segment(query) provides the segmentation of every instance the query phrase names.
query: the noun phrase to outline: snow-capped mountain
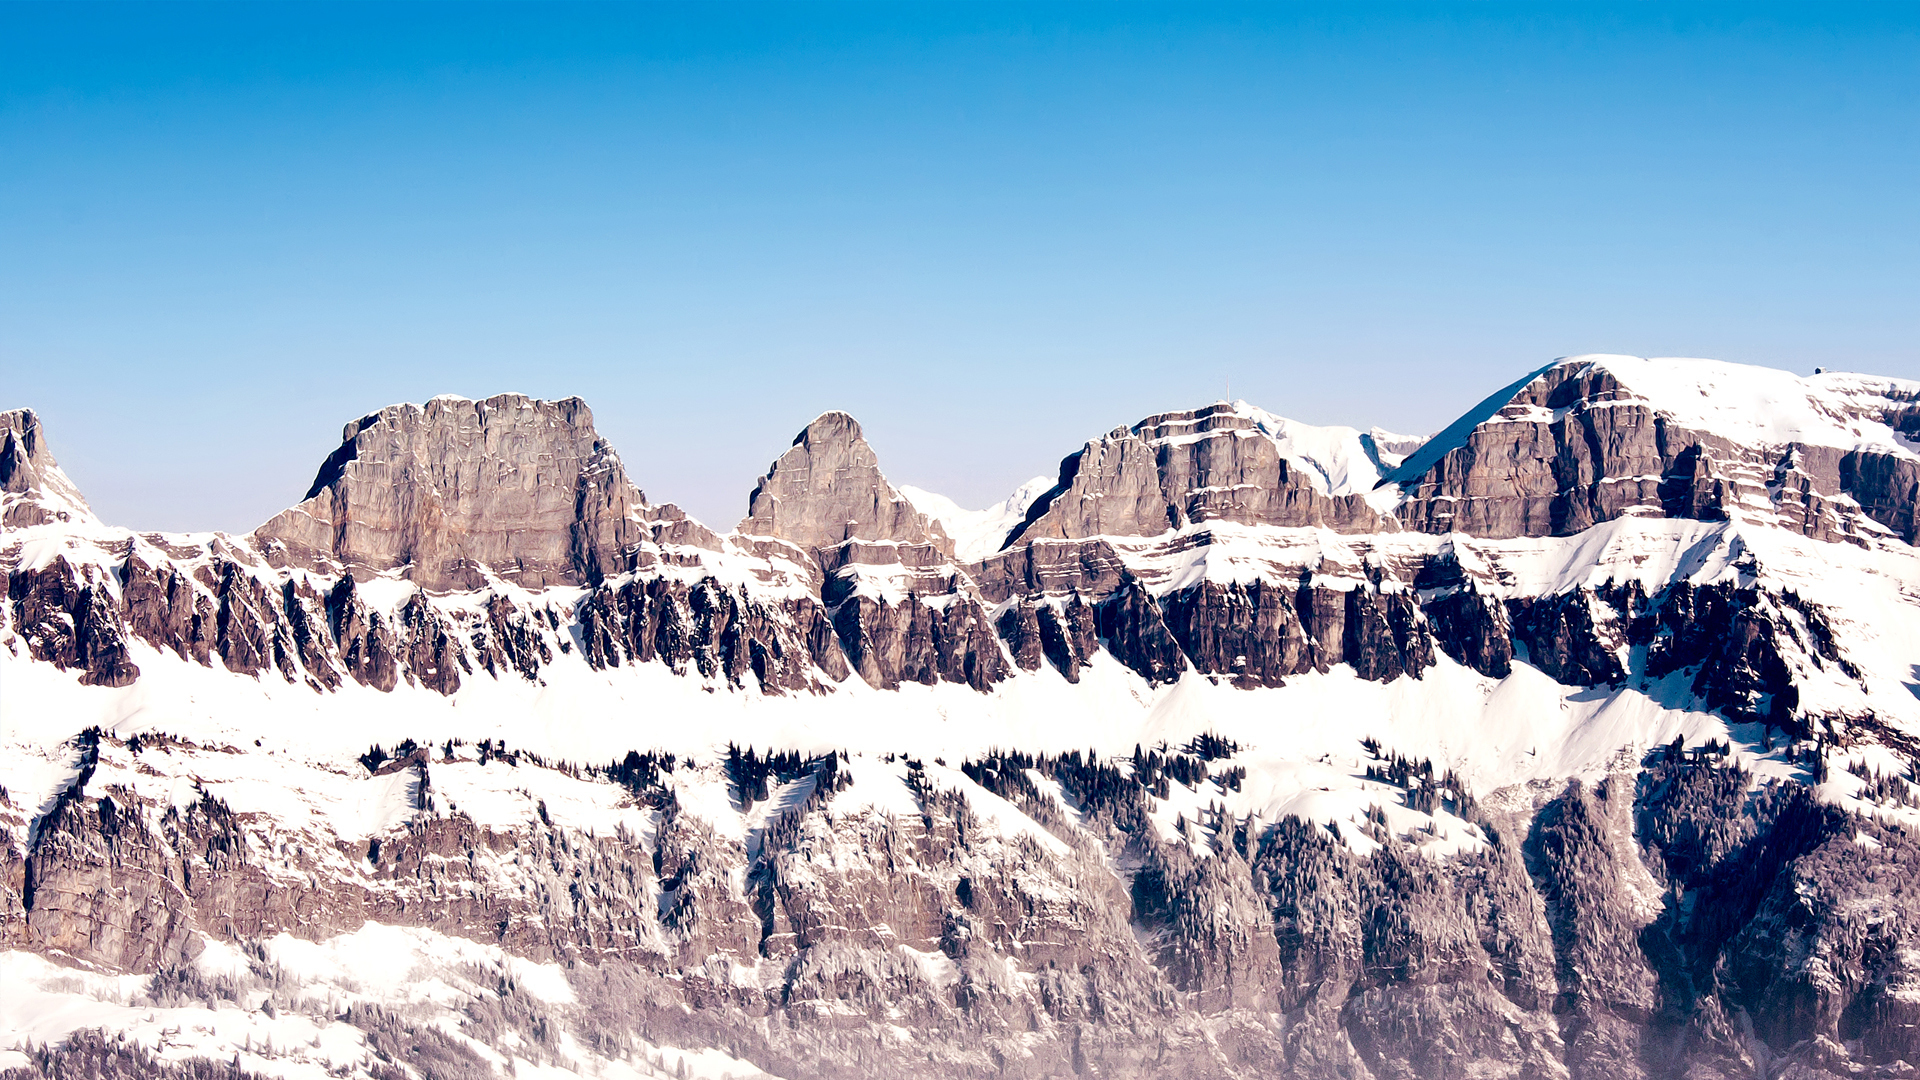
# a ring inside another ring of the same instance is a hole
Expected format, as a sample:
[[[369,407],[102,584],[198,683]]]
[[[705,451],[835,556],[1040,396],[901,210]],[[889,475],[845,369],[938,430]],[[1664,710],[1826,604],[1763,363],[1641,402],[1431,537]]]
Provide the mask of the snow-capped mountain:
[[[1239,401],[1155,415],[1097,437],[984,511],[888,481],[853,417],[816,417],[750,490],[745,518],[724,533],[645,497],[580,400],[448,399],[385,408],[347,425],[304,499],[249,534],[139,534],[100,522],[59,468],[33,412],[0,413],[0,604],[1,1069],[186,1076],[209,1060],[258,1075],[953,1076],[1899,1076],[1920,1064],[1920,809],[1920,383],[1833,372],[1810,377],[1710,361],[1584,355],[1527,374],[1430,439],[1300,424]]]

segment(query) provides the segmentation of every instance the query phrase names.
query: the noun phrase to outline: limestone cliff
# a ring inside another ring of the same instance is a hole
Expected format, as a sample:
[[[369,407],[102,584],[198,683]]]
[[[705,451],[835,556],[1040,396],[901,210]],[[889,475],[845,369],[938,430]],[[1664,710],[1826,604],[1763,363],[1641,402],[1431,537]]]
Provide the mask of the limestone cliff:
[[[1203,409],[1157,415],[1093,441],[1061,463],[1058,486],[1035,502],[1024,525],[1010,537],[1006,546],[1042,538],[1077,539],[1098,536],[1152,536],[1193,523],[1220,521],[1251,525],[1318,526],[1366,533],[1390,526],[1363,497],[1379,476],[1359,432],[1320,428],[1318,455],[1294,444],[1293,435],[1303,427],[1246,406],[1221,403]]]
[[[630,554],[646,532],[636,520],[646,503],[611,448],[593,430],[591,411],[577,398],[549,402],[508,394],[481,401],[442,397],[421,406],[395,405],[345,426],[340,447],[324,463],[304,501],[261,526],[253,537],[275,564],[367,572],[398,570],[408,579],[433,590],[482,587],[490,574],[527,587],[590,582],[628,568]]]
[[[946,545],[945,532],[915,509],[882,475],[876,454],[865,440],[858,422],[844,412],[828,412],[815,419],[795,437],[792,448],[778,458],[750,495],[748,514],[736,530],[743,535],[775,537],[805,548],[831,548],[851,541]]]
[[[1503,398],[1490,400],[1475,424],[1458,425],[1415,454],[1392,477],[1410,496],[1399,512],[1410,528],[1491,537],[1573,535],[1599,522],[1634,514],[1721,521],[1730,516],[1776,524],[1825,540],[1858,541],[1867,534],[1888,533],[1912,544],[1920,467],[1909,441],[1920,428],[1920,385],[1837,373],[1802,379],[1783,372],[1690,360],[1646,360],[1628,357],[1580,357],[1550,365]]]
[[[0,412],[0,528],[15,529],[58,523],[84,523],[94,519],[83,496],[60,469],[48,445],[38,416],[30,408]]]

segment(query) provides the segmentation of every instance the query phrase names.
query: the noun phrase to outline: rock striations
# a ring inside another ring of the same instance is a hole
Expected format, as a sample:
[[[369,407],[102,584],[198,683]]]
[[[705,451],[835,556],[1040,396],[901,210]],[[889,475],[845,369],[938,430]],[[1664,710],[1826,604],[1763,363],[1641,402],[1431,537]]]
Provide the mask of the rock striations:
[[[634,519],[646,503],[610,447],[595,434],[589,408],[577,397],[548,403],[508,393],[479,402],[442,396],[423,406],[395,405],[345,426],[340,447],[327,458],[304,501],[261,526],[253,536],[273,565],[365,573],[399,570],[406,579],[434,591],[480,588],[493,577],[531,588],[596,581],[628,568],[628,557],[647,531]]]
[[[843,412],[826,412],[797,434],[791,449],[776,460],[749,497],[748,515],[736,529],[741,535],[774,537],[808,549],[831,548],[850,543],[950,546],[941,528],[922,514],[886,481],[857,421]]]
[[[348,425],[303,501],[246,536],[139,534],[101,524],[55,462],[35,413],[0,413],[0,979],[0,1075],[672,1076],[887,1077],[1900,1077],[1920,1062],[1920,601],[1920,384],[1851,374],[1798,375],[1706,361],[1577,356],[1529,373],[1429,440],[1304,425],[1237,402],[1157,415],[1090,441],[1006,505],[976,514],[891,482],[851,416],[822,414],[773,463],[727,535],[645,499],[579,399],[449,398],[387,408]]]
[[[1411,528],[1497,538],[1572,535],[1600,522],[1637,514],[1716,521],[1732,516],[1778,524],[1821,539],[1854,541],[1886,529],[1911,544],[1917,465],[1910,440],[1920,433],[1920,385],[1833,372],[1804,380],[1780,372],[1701,361],[1656,361],[1608,356],[1553,364],[1469,416],[1470,426],[1458,425],[1415,453],[1393,477],[1411,496],[1401,513]]]
[[[1359,432],[1337,429],[1316,431],[1243,405],[1218,404],[1204,409],[1157,415],[1096,440],[1062,462],[1059,485],[1036,502],[1012,541],[1046,538],[1073,539],[1100,536],[1152,536],[1193,523],[1217,521],[1256,525],[1327,527],[1346,532],[1378,532],[1386,522],[1365,497],[1380,479],[1378,452]],[[1306,430],[1320,438],[1299,439]]]
[[[86,523],[94,518],[82,495],[60,469],[47,445],[38,417],[30,408],[0,412],[0,527],[14,529],[58,523]]]

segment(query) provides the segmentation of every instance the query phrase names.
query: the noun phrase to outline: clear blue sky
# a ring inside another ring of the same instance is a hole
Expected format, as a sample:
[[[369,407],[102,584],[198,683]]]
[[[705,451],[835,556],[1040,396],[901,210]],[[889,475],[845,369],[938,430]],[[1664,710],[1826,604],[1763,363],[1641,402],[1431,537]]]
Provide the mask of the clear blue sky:
[[[106,519],[138,527],[247,529],[301,496],[345,421],[393,401],[513,391],[583,396],[647,493],[730,528],[757,474],[818,411],[844,407],[862,420],[890,476],[984,506],[1105,429],[1232,393],[1302,420],[1430,432],[1513,376],[1561,354],[1610,351],[1920,374],[1920,7],[1730,4],[1703,6],[739,6],[0,6],[0,408],[31,404],[46,416],[54,450]]]

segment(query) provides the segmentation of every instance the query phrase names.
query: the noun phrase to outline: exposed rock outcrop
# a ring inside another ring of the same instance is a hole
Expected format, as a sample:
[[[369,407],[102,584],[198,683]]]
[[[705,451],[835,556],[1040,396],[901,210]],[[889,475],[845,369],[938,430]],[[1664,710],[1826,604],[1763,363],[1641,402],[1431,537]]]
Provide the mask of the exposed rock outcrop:
[[[1253,525],[1318,526],[1357,532],[1390,527],[1363,497],[1367,484],[1352,492],[1353,480],[1377,478],[1378,472],[1344,458],[1367,458],[1357,431],[1343,458],[1325,463],[1291,454],[1282,421],[1251,409],[1224,403],[1197,410],[1156,415],[1094,441],[1062,462],[1057,487],[1035,500],[1024,524],[1009,537],[1007,544],[1046,538],[1077,539],[1098,536],[1151,536],[1192,523],[1222,521]]]
[[[1409,495],[1398,516],[1409,528],[1493,538],[1572,535],[1600,522],[1635,514],[1714,520],[1736,517],[1789,527],[1817,539],[1852,541],[1883,531],[1912,543],[1914,506],[1920,499],[1920,463],[1905,443],[1920,385],[1852,376],[1817,376],[1806,381],[1782,372],[1689,360],[1650,361],[1627,357],[1576,357],[1544,368],[1504,398],[1491,399],[1478,422],[1463,422],[1414,455],[1390,478]],[[1738,404],[1716,405],[1721,396]]]
[[[124,622],[107,584],[70,564],[58,555],[48,566],[9,574],[7,597],[13,612],[11,622],[25,641],[33,659],[80,672],[82,681],[91,685],[122,686],[132,683],[141,673],[128,655]]]
[[[47,445],[41,422],[31,408],[0,412],[0,528],[15,529],[57,523],[80,523],[94,520],[83,496],[59,467]]]
[[[850,541],[943,545],[948,543],[943,531],[886,481],[857,421],[844,412],[828,412],[815,419],[795,437],[792,447],[775,462],[750,495],[748,515],[737,527],[740,534],[775,537],[809,549],[834,547]]]
[[[1585,357],[1538,372],[1421,450],[1344,429],[1308,429],[1239,404],[1159,415],[1086,445],[998,551],[955,545],[890,484],[850,416],[820,416],[767,471],[737,532],[724,537],[640,495],[578,401],[445,399],[383,410],[351,425],[305,501],[248,537],[136,535],[99,525],[59,473],[32,413],[3,414],[0,660],[107,719],[32,746],[27,795],[0,786],[0,946],[95,969],[151,979],[121,1010],[245,1004],[230,1017],[297,1013],[363,1053],[299,1067],[367,1076],[488,1074],[493,1051],[535,1067],[674,1075],[661,1048],[702,1048],[787,1077],[1738,1077],[1907,1076],[1920,1061],[1912,888],[1920,770],[1903,633],[1913,610],[1920,387],[1858,377],[1755,376],[1772,413],[1704,393],[1714,371]],[[388,1011],[290,987],[271,950],[375,925],[460,943],[437,998]],[[280,745],[230,737],[256,719],[221,715],[209,744],[154,733],[151,720],[219,707],[232,686],[243,702],[430,719],[432,739],[305,761],[275,712],[257,726]],[[499,731],[569,732],[554,745],[678,738],[713,740],[777,731],[778,747],[634,752],[607,765],[506,750]],[[1416,761],[1365,729],[1410,701],[1387,725],[1452,724]],[[80,1039],[25,1056],[32,1070],[138,1058]],[[1488,717],[1500,790],[1474,796],[1478,716]],[[152,708],[148,687],[216,688],[176,714]],[[1033,734],[1047,746],[994,748],[972,717]],[[515,983],[521,962],[551,962],[546,998]],[[441,739],[478,712],[485,740]],[[1092,731],[1105,750],[1058,752]]]
[[[1150,822],[1171,772],[1217,798],[1235,774],[1216,760],[1156,752],[1117,766],[1079,756],[992,755],[935,775],[919,761],[883,781],[835,756],[762,758],[742,753],[704,765],[638,755],[597,777],[523,755],[415,749],[376,768],[366,784],[405,779],[411,811],[369,842],[233,809],[209,795],[175,803],[163,777],[216,750],[164,738],[124,741],[93,732],[73,744],[78,774],[35,826],[23,873],[6,881],[5,945],[53,951],[112,970],[147,972],[169,1008],[249,999],[300,1016],[302,988],[269,963],[217,976],[194,963],[211,939],[262,957],[269,938],[323,940],[379,921],[564,965],[572,1008],[525,999],[519,1053],[568,1031],[582,1049],[620,1046],[625,1032],[683,1047],[713,1046],[790,1077],[1282,1076],[1799,1076],[1794,1067],[1896,1077],[1920,1050],[1911,1033],[1911,884],[1920,846],[1901,830],[1821,806],[1801,784],[1765,785],[1706,749],[1653,752],[1636,774],[1568,786],[1498,815],[1480,812],[1452,787],[1442,797],[1474,820],[1475,848],[1438,860],[1369,818],[1366,855],[1327,826],[1292,817],[1265,824],[1210,814],[1167,839]],[[602,833],[550,818],[544,803],[513,824],[481,824],[444,802],[501,783],[493,772],[599,799],[616,776],[654,824]],[[723,783],[746,812],[764,803],[767,823],[743,838],[690,811],[681,792]],[[835,795],[873,783],[905,784],[917,813],[834,808]],[[496,1040],[476,1008],[448,1029]],[[1417,768],[1403,797],[1411,804],[1423,789]]]
[[[542,402],[519,395],[501,395],[481,401],[442,397],[423,406],[395,405],[345,426],[340,447],[325,461],[304,501],[261,526],[253,536],[274,565],[370,572],[399,570],[410,580],[433,590],[484,588],[489,574],[529,587],[589,582],[630,568],[632,552],[648,534],[639,521],[645,498],[629,481],[615,453],[593,430],[591,413],[579,398]]]

